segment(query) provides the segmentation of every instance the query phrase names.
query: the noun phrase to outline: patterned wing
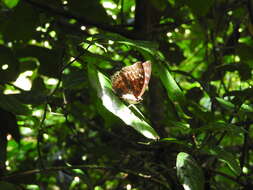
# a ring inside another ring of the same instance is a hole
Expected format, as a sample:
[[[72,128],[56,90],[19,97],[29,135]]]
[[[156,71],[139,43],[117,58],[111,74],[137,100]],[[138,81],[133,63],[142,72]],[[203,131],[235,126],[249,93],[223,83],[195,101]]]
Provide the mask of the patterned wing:
[[[145,91],[148,86],[151,75],[152,66],[150,61],[147,61],[143,63],[142,64],[144,72],[144,86],[143,84],[142,89],[139,95],[137,96],[140,98],[141,98]]]
[[[130,66],[125,67],[121,70],[115,73],[112,77],[112,86],[114,90],[118,95],[122,97],[125,94],[133,94],[136,98],[139,97],[140,94],[142,90],[144,83],[145,73],[144,75],[144,70],[143,66],[141,62],[136,62],[136,63]]]
[[[119,71],[114,74],[111,79],[112,81],[112,85],[113,89],[117,95],[118,95],[123,99],[128,102],[128,103],[133,104],[139,103],[142,99],[142,95],[143,95],[148,85],[150,79],[151,73],[151,61],[147,61],[143,63],[139,62],[136,62],[135,64],[123,68]]]

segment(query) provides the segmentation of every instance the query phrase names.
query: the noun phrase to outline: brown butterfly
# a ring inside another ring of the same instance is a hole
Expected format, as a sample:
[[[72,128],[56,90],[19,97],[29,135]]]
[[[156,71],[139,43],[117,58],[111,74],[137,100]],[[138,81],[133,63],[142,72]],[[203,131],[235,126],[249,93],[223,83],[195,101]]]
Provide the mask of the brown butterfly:
[[[151,64],[150,60],[145,62],[137,62],[130,66],[123,67],[121,70],[112,75],[111,79],[112,81],[112,87],[115,93],[122,98],[122,99],[131,104],[136,104],[142,101],[142,96],[148,86],[149,81],[151,76]]]

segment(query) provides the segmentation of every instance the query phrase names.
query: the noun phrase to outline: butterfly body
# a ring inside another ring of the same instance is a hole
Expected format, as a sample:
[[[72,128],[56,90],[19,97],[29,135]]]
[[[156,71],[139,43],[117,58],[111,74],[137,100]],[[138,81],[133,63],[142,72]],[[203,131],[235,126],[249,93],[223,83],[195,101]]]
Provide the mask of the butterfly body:
[[[151,75],[151,64],[150,60],[145,62],[137,62],[130,66],[123,67],[120,71],[118,71],[111,77],[112,83],[112,87],[115,93],[122,98],[122,99],[131,104],[135,104],[139,103],[142,99],[142,95],[143,95],[148,85]]]

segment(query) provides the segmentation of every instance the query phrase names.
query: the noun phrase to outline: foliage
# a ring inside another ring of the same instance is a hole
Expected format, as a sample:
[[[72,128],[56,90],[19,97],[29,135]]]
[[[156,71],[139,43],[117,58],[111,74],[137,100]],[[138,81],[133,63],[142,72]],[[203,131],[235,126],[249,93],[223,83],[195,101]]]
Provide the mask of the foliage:
[[[253,109],[252,89],[253,49],[253,0],[210,0],[206,1],[196,0],[70,0],[0,0],[0,146],[0,189],[63,189],[77,190],[94,189],[98,190],[115,189],[141,190],[146,189],[194,190],[211,189],[253,189],[252,139]],[[152,61],[152,75],[148,90],[145,94],[143,102],[134,106],[129,106],[113,93],[110,80],[110,76],[121,67],[145,60]]]

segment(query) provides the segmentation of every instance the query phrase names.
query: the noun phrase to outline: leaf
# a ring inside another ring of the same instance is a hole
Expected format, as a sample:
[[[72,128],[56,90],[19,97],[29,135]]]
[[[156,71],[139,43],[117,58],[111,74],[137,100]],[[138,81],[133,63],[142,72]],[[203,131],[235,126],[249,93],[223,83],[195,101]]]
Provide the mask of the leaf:
[[[10,112],[14,113],[16,115],[25,115],[30,114],[30,110],[17,99],[12,95],[8,95],[0,94],[0,108],[1,108]]]
[[[185,190],[203,190],[204,188],[204,175],[202,170],[193,158],[188,154],[184,152],[180,152],[177,156],[176,164],[177,170],[177,175],[181,184],[182,184]]]
[[[129,14],[130,11],[131,13],[131,7],[135,5],[135,4],[134,0],[129,0],[127,1],[123,1],[123,5],[122,9],[123,7],[123,12]]]
[[[179,103],[184,103],[185,101],[184,93],[182,91],[179,87],[178,85],[168,70],[164,65],[160,64],[159,65],[155,65],[161,80],[163,84],[167,91],[167,94],[171,100],[171,101]]]
[[[98,112],[99,116],[100,114],[104,121],[104,126],[106,127],[110,126],[108,127],[114,126],[120,122],[122,121],[115,115],[111,112],[109,111],[103,106],[101,101],[97,101],[96,104],[96,108]]]
[[[19,0],[3,0],[3,3],[9,8],[13,8],[18,4]]]
[[[170,99],[174,104],[179,114],[184,118],[189,118],[182,110],[182,109],[185,105],[185,97],[182,91],[179,87],[174,79],[171,75],[170,73],[164,65],[160,64],[153,64],[153,68],[158,72],[158,76],[159,76],[163,84],[167,91],[167,94]]]
[[[101,100],[104,107],[112,113],[118,117],[126,124],[132,127],[140,133],[146,137],[152,139],[158,139],[159,137],[158,135],[152,127],[145,121],[136,116],[126,105],[119,100],[117,96],[113,93],[110,81],[107,77],[100,72],[96,70],[95,66],[89,63],[88,68],[88,74],[90,82],[93,87],[96,91],[98,96]]]
[[[239,162],[239,161],[235,156],[235,155],[222,149],[219,147],[209,147],[209,149],[207,151],[212,155],[216,156],[218,159],[227,164],[234,174],[238,176],[241,174],[241,168]]]

